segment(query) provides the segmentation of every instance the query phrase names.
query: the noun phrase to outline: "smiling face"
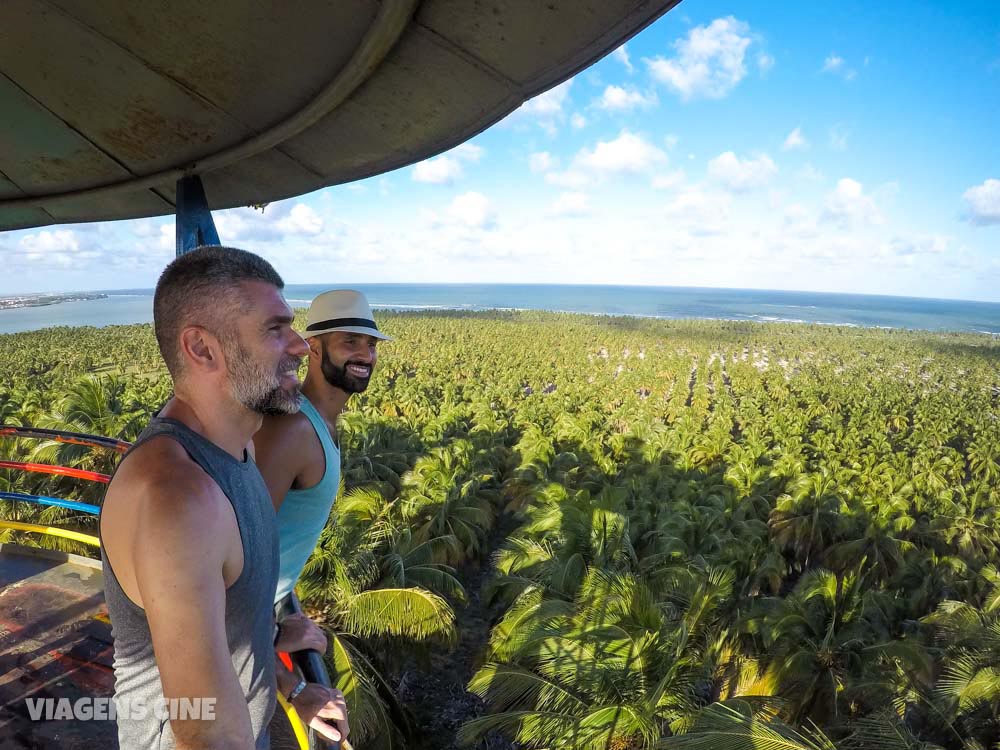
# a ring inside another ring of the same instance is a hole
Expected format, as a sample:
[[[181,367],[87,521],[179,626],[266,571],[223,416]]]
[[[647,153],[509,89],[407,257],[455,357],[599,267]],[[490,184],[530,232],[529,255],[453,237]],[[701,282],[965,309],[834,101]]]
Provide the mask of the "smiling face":
[[[335,331],[319,337],[322,373],[329,384],[350,394],[363,392],[367,387],[376,364],[378,339],[368,335],[353,332]]]
[[[249,410],[262,415],[294,414],[299,409],[298,400],[301,385],[297,373],[302,357],[309,352],[304,340],[292,329],[293,313],[276,287],[258,282],[243,282],[247,302],[235,325],[235,335],[220,337],[226,362],[228,378],[233,397]]]

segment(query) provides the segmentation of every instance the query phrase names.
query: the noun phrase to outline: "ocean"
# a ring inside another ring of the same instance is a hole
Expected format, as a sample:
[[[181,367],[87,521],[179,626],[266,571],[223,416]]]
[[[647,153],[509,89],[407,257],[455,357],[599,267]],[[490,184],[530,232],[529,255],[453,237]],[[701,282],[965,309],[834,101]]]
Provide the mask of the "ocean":
[[[995,303],[830,293],[671,287],[457,284],[357,284],[350,287],[364,291],[374,308],[400,310],[418,309],[481,310],[503,308],[668,318],[692,318],[829,324],[855,326],[974,332],[1000,335],[1000,304]],[[0,333],[34,330],[54,326],[102,326],[152,321],[152,289],[106,291],[106,299],[68,302],[42,307],[0,310]],[[306,307],[315,295],[340,285],[287,285],[286,297],[293,307]]]

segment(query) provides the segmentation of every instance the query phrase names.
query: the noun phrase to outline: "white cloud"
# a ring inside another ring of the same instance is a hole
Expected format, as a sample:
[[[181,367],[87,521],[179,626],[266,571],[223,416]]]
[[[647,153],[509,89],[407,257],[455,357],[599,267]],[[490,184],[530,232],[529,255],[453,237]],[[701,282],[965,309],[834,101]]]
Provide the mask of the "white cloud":
[[[672,229],[681,230],[692,237],[707,238],[717,237],[731,231],[732,193],[707,190],[698,186],[694,186],[680,192],[664,206],[664,214],[669,218]]]
[[[655,190],[671,190],[677,188],[685,182],[686,176],[684,170],[676,170],[669,173],[655,175],[651,182],[651,188]]]
[[[625,44],[613,51],[613,56],[626,68],[629,74],[634,73],[634,67],[630,59],[626,46]]]
[[[463,143],[451,150],[449,153],[464,161],[474,162],[478,162],[484,154],[484,149],[476,145],[469,143]]]
[[[277,223],[278,229],[285,234],[298,235],[318,235],[323,229],[324,223],[322,218],[308,205],[299,203],[292,208],[288,215],[280,219]]]
[[[440,156],[414,165],[412,172],[412,179],[417,182],[433,184],[441,184],[450,183],[462,176],[462,168],[457,159],[446,156]]]
[[[263,211],[247,207],[230,209],[214,212],[213,216],[220,238],[227,242],[241,241],[250,243],[263,242],[279,242],[287,236],[315,236],[320,234],[324,227],[324,220],[313,208],[303,202],[293,203],[289,200],[268,204]],[[161,247],[167,247],[168,237],[173,237],[174,227],[165,224],[161,229],[162,234],[160,240]],[[168,239],[172,247],[173,239]]]
[[[763,52],[757,55],[757,62],[758,68],[762,75],[766,75],[775,65],[775,57]]]
[[[540,152],[532,153],[529,158],[530,169],[534,173],[542,173],[550,171],[558,167],[558,160],[548,152]]]
[[[74,230],[44,230],[34,234],[29,234],[21,238],[20,245],[29,255],[36,255],[48,253],[75,252],[79,250],[79,243]]]
[[[527,101],[520,108],[524,113],[544,117],[551,117],[562,113],[564,104],[568,97],[574,79],[570,79]]]
[[[782,147],[783,150],[803,150],[809,147],[808,142],[802,133],[800,127],[795,127],[788,135],[784,141]]]
[[[841,124],[837,124],[832,127],[829,132],[829,142],[831,149],[842,152],[848,150],[848,145],[849,131]]]
[[[734,152],[730,151],[722,154],[709,162],[708,172],[711,177],[735,192],[744,192],[764,186],[777,171],[777,167],[771,158],[766,154],[762,154],[755,158],[739,159]]]
[[[611,141],[601,141],[592,149],[583,148],[574,159],[574,166],[602,173],[637,173],[647,171],[667,160],[664,152],[639,136],[624,129],[617,138]]]
[[[555,135],[558,131],[558,125],[566,119],[566,109],[571,103],[569,95],[574,79],[570,79],[525,102],[510,116],[516,120],[526,117],[531,118],[544,130],[550,135]]]
[[[149,219],[141,219],[135,221],[133,228],[134,234],[138,237],[153,237],[157,235],[159,231],[157,223]]]
[[[663,140],[665,145],[668,150],[672,150],[678,143],[680,139],[678,135],[672,134],[667,134]]]
[[[843,178],[838,181],[836,188],[826,198],[823,218],[846,227],[851,225],[882,222],[882,217],[872,197],[864,193],[863,186],[857,181],[850,178]]]
[[[906,237],[895,237],[881,248],[880,255],[888,257],[904,257],[918,255],[941,255],[952,250],[953,238],[938,234],[920,235]]]
[[[490,200],[482,193],[472,191],[456,196],[446,210],[446,214],[448,218],[468,228],[488,228],[494,224],[496,212]]]
[[[160,227],[159,236],[157,241],[160,248],[166,250],[176,250],[176,228],[168,224],[165,224]],[[217,229],[219,224],[218,223],[219,215],[217,214],[215,218]]]
[[[675,196],[665,207],[665,214],[688,226],[691,234],[705,236],[718,234],[723,231],[729,218],[733,198],[730,193],[709,191],[699,186],[692,186]]]
[[[632,88],[625,88],[609,84],[605,89],[600,99],[595,100],[594,104],[597,108],[609,111],[627,112],[637,108],[650,108],[658,103],[655,93],[644,94],[636,89]]]
[[[722,99],[746,76],[745,54],[751,42],[749,25],[730,16],[717,19],[707,26],[699,26],[691,30],[686,38],[677,40],[673,45],[678,54],[669,60],[661,56],[644,59],[654,79],[669,87],[685,100],[701,97],[712,99]]]
[[[12,246],[0,247],[0,255],[4,256],[4,262],[21,267],[32,267],[51,270],[66,269],[81,269],[100,257],[104,265],[117,263],[117,255],[106,259],[100,250],[81,248],[81,240],[87,243],[88,235],[95,233],[86,225],[81,225],[81,230],[59,229],[45,230],[20,236],[16,249]],[[91,238],[89,242],[97,242],[96,238]]]
[[[587,121],[585,117],[579,113],[575,113],[571,116],[570,123],[572,128],[578,130],[583,128],[587,125]]]
[[[846,61],[841,57],[835,54],[831,54],[824,61],[821,72],[841,75],[845,80],[853,80],[857,74],[856,70],[846,66]],[[865,65],[867,65],[868,58],[865,58]]]
[[[580,192],[565,192],[560,195],[550,208],[550,214],[557,216],[584,216],[590,213],[589,197],[585,194]]]
[[[471,144],[462,144],[445,154],[419,163],[414,166],[412,172],[412,179],[417,182],[432,184],[449,184],[462,177],[463,173],[462,162],[478,162],[484,152],[482,148]]]
[[[844,65],[844,60],[842,57],[835,55],[830,55],[825,60],[822,68],[822,72],[836,72],[842,69]]]
[[[1000,224],[1000,180],[991,178],[984,181],[982,185],[972,187],[965,191],[963,197],[966,202],[968,211],[967,216],[969,222],[976,225],[983,226],[995,224]]]
[[[810,239],[819,235],[819,230],[814,214],[801,204],[795,203],[785,207],[783,214],[783,225],[782,230],[784,234],[793,236],[800,239]]]
[[[549,172],[545,174],[545,181],[550,184],[560,187],[572,190],[579,190],[593,185],[596,181],[595,177],[590,173],[577,169],[572,168],[562,172]]]
[[[820,182],[825,181],[825,175],[812,164],[808,163],[801,168],[797,174],[797,176],[801,179],[812,182]]]
[[[652,171],[667,162],[667,156],[664,152],[641,137],[624,129],[617,138],[609,141],[600,141],[592,148],[583,148],[578,151],[568,169],[562,172],[550,171],[545,174],[545,182],[573,191],[578,191],[596,184],[606,177],[618,174],[638,174]]]

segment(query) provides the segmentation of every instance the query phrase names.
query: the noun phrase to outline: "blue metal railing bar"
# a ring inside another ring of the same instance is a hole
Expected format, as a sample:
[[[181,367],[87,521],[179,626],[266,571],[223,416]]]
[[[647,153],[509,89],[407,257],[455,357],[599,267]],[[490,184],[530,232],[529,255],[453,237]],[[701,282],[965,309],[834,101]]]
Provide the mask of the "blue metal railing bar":
[[[0,499],[12,501],[19,501],[32,503],[47,506],[53,506],[77,511],[93,515],[98,515],[100,511],[99,506],[80,502],[45,496],[8,492],[0,492]]]

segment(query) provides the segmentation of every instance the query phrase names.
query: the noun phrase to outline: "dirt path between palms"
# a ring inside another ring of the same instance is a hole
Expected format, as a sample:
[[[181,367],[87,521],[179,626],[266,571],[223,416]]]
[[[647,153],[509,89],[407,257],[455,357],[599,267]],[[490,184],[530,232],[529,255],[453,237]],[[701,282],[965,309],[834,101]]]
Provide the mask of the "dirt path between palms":
[[[467,565],[457,574],[467,593],[468,601],[465,607],[456,607],[456,624],[459,640],[455,648],[437,647],[431,651],[430,669],[409,669],[402,676],[397,693],[404,704],[413,714],[417,729],[412,750],[468,750],[469,746],[459,744],[456,733],[464,723],[486,713],[486,707],[479,698],[466,690],[467,684],[482,663],[493,621],[503,613],[503,606],[486,607],[482,600],[483,588],[495,572],[491,557],[517,525],[511,515],[503,515],[489,539],[489,547],[481,566]],[[475,746],[475,750],[512,750],[515,746],[495,731]]]

